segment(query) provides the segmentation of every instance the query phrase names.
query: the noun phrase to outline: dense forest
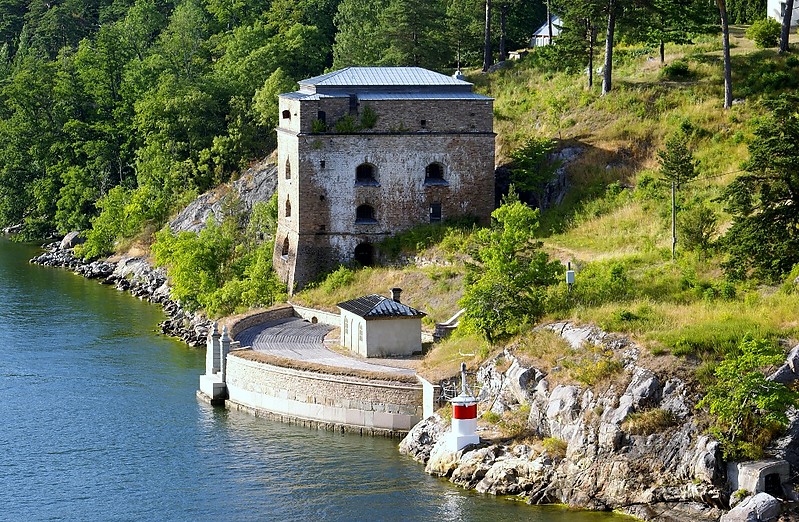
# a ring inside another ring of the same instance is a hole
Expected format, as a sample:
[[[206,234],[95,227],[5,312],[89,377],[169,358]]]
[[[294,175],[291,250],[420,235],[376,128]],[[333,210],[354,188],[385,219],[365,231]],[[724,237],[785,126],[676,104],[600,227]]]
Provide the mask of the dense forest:
[[[109,252],[115,240],[158,229],[180,202],[229,178],[250,161],[265,156],[273,149],[277,93],[293,89],[297,80],[348,65],[418,65],[446,72],[504,59],[507,50],[526,46],[530,34],[545,20],[547,10],[563,15],[568,30],[552,62],[556,67],[582,69],[597,52],[609,10],[617,10],[617,41],[638,41],[653,44],[686,41],[692,33],[716,26],[718,12],[711,0],[588,0],[577,2],[538,0],[298,0],[185,0],[177,5],[163,0],[1,0],[0,11],[0,226],[22,224],[21,238],[36,238],[73,230],[93,229],[88,256]],[[765,13],[764,0],[727,1],[730,20],[749,21]]]

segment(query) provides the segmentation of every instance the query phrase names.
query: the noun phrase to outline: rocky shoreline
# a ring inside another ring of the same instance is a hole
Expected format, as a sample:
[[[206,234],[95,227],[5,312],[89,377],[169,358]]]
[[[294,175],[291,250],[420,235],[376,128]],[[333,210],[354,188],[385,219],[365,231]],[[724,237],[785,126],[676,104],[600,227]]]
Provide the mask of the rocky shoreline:
[[[179,338],[191,346],[198,347],[205,345],[212,322],[200,314],[196,314],[184,309],[180,303],[171,299],[166,275],[163,269],[152,267],[144,257],[123,257],[117,262],[105,260],[86,261],[74,255],[72,238],[69,234],[64,240],[46,245],[43,253],[30,260],[34,264],[68,269],[86,278],[98,280],[103,284],[112,285],[120,291],[126,291],[138,298],[162,305],[168,318],[159,324],[162,333],[170,336]]]
[[[527,366],[509,350],[488,361],[477,371],[476,382],[481,403],[480,413],[490,409],[495,415],[514,410],[531,437],[521,441],[500,440],[486,435],[479,445],[470,445],[453,454],[444,442],[449,421],[436,414],[415,426],[401,444],[399,450],[425,465],[425,471],[466,488],[497,495],[518,495],[531,504],[559,503],[592,510],[615,510],[649,521],[780,521],[799,520],[794,508],[796,497],[789,484],[782,484],[787,497],[783,503],[770,495],[729,491],[727,464],[722,459],[718,443],[707,436],[694,407],[699,398],[677,377],[662,377],[639,361],[640,347],[624,337],[608,334],[596,328],[560,323],[546,326],[578,348],[585,343],[599,344],[613,351],[625,364],[626,381],[600,391],[574,385],[551,385],[549,376],[535,367]],[[668,412],[675,421],[662,430],[637,434],[623,423],[630,414],[656,409]],[[771,445],[769,452],[797,467],[795,449],[799,443],[799,416],[795,415],[789,433]],[[796,378],[794,363],[799,354],[798,346],[782,370]]]

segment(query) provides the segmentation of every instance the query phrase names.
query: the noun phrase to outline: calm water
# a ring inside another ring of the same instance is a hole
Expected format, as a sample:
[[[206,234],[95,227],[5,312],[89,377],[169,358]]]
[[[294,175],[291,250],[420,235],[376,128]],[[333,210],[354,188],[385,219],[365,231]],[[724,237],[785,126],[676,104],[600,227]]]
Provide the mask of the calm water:
[[[559,522],[623,520],[606,514],[568,512],[557,508],[534,508],[514,501],[469,493],[423,473],[422,466],[398,454],[395,441],[309,430],[213,408],[196,400],[195,393],[204,365],[204,352],[153,333],[162,318],[160,308],[65,271],[29,265],[26,261],[36,253],[35,248],[0,239],[0,389],[3,399],[0,408],[0,520],[225,520],[450,520],[477,521],[521,520]]]

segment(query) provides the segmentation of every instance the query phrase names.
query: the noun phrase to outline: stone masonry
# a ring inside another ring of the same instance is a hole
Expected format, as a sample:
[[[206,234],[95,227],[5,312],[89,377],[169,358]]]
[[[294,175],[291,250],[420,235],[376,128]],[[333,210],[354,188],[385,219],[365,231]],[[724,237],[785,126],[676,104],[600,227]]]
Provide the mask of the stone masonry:
[[[416,225],[469,215],[487,223],[494,204],[494,144],[492,99],[472,92],[472,83],[414,67],[351,68],[301,81],[299,91],[280,95],[278,137],[278,182],[279,216],[273,266],[292,291],[302,287],[320,272],[354,260],[370,265],[380,254],[376,247],[383,238]]]

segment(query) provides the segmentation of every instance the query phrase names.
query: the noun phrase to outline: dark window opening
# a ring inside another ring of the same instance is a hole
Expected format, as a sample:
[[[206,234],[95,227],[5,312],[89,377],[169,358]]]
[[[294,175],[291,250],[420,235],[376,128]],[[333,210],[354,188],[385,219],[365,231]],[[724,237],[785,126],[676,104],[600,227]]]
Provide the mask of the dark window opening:
[[[366,163],[363,163],[356,168],[356,183],[369,184],[376,184],[377,182],[375,175],[376,174],[376,170],[374,165]]]
[[[355,247],[354,254],[354,260],[363,266],[372,266],[374,263],[374,249],[372,245],[368,243],[362,243]]]
[[[356,223],[367,224],[376,223],[374,208],[372,206],[365,204],[356,207]]]
[[[421,127],[426,127],[427,123],[427,121],[423,119],[423,120],[420,121]]]
[[[352,93],[349,97],[349,110],[350,114],[354,115],[357,114],[358,108],[358,100],[357,95],[353,94]]]
[[[323,194],[319,196],[319,200],[322,201],[326,200],[325,195],[324,196]]]
[[[317,115],[317,119],[321,122],[326,124],[326,112],[324,111],[318,111]]]
[[[289,241],[288,237],[286,237],[283,242],[281,256],[283,257],[287,257],[289,253]]]
[[[285,179],[291,179],[291,168],[289,160],[287,160],[285,166]]]
[[[321,160],[320,163],[320,168],[323,169],[324,169],[326,164],[325,160]]]
[[[287,200],[285,204],[285,217],[287,218],[291,217],[291,206],[289,201]]]
[[[780,476],[779,473],[772,473],[765,476],[764,484],[764,488],[765,492],[773,496],[782,498],[784,495],[781,484]]]
[[[432,223],[441,222],[442,218],[442,207],[440,202],[433,202],[430,206],[429,213],[430,211],[430,222]]]
[[[289,110],[283,110],[282,113],[282,118],[290,120],[291,118],[291,114]]]
[[[430,184],[446,184],[444,177],[444,168],[442,164],[438,163],[431,163],[426,167],[425,172],[425,183]]]

